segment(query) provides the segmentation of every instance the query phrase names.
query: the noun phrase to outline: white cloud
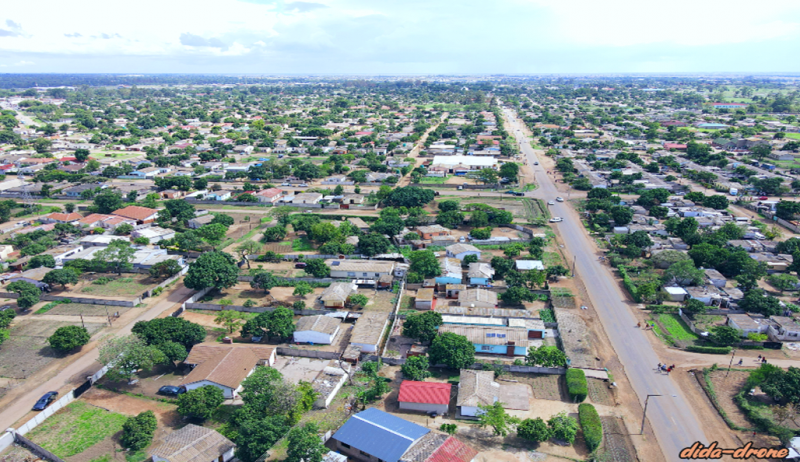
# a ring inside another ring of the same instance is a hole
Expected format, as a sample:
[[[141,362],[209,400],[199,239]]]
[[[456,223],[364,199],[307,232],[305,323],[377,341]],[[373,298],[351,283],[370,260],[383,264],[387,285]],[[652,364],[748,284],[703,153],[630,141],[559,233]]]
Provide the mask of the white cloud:
[[[25,60],[10,64],[1,64],[0,67],[18,67],[31,66],[35,64],[34,62],[28,61],[23,61]]]

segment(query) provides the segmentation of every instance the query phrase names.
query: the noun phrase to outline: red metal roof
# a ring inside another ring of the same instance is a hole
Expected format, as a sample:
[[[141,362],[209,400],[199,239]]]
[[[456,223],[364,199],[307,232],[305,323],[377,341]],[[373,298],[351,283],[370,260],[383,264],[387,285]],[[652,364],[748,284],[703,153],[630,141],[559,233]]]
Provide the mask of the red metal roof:
[[[466,445],[459,440],[451,436],[435,451],[424,461],[427,462],[470,462],[477,456],[478,452],[474,449]]]
[[[447,383],[424,382],[414,381],[403,381],[399,392],[398,401],[405,402],[431,404],[449,404],[451,393],[451,384]]]

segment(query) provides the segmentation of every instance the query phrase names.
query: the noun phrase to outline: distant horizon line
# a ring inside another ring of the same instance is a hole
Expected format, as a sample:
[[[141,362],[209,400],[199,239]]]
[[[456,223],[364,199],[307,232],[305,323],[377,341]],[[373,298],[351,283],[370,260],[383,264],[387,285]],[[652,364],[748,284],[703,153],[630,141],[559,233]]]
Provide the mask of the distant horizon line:
[[[380,77],[480,77],[507,76],[514,77],[537,76],[687,76],[756,76],[795,76],[800,77],[800,71],[773,71],[769,72],[759,71],[704,71],[702,72],[561,72],[539,73],[412,73],[405,74],[401,73],[340,73],[231,73],[209,72],[87,72],[83,73],[69,72],[0,72],[0,76],[39,75],[109,75],[129,77],[152,76],[199,75],[257,77],[336,77],[357,76]]]

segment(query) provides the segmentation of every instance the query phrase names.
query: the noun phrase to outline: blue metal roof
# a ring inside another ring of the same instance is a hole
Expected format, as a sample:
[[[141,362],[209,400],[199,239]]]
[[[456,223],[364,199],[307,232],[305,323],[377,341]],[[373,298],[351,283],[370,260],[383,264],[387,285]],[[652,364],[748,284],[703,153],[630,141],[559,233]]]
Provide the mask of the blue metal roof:
[[[420,438],[430,432],[430,430],[413,423],[374,408],[368,408],[350,418],[332,437],[337,440],[387,462],[397,462],[408,449]]]

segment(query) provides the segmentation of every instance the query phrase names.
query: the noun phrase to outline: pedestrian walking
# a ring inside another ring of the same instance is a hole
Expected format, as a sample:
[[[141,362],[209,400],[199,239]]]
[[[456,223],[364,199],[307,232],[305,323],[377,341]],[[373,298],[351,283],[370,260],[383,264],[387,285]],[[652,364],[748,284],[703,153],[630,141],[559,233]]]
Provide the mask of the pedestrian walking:
[[[660,372],[662,365],[663,364],[659,362],[657,367],[657,371],[658,369]]]
[[[758,356],[757,362],[761,361],[762,357],[763,356],[759,355]]]
[[[739,366],[742,366],[743,362],[743,358],[742,360],[741,357],[738,363]]]

